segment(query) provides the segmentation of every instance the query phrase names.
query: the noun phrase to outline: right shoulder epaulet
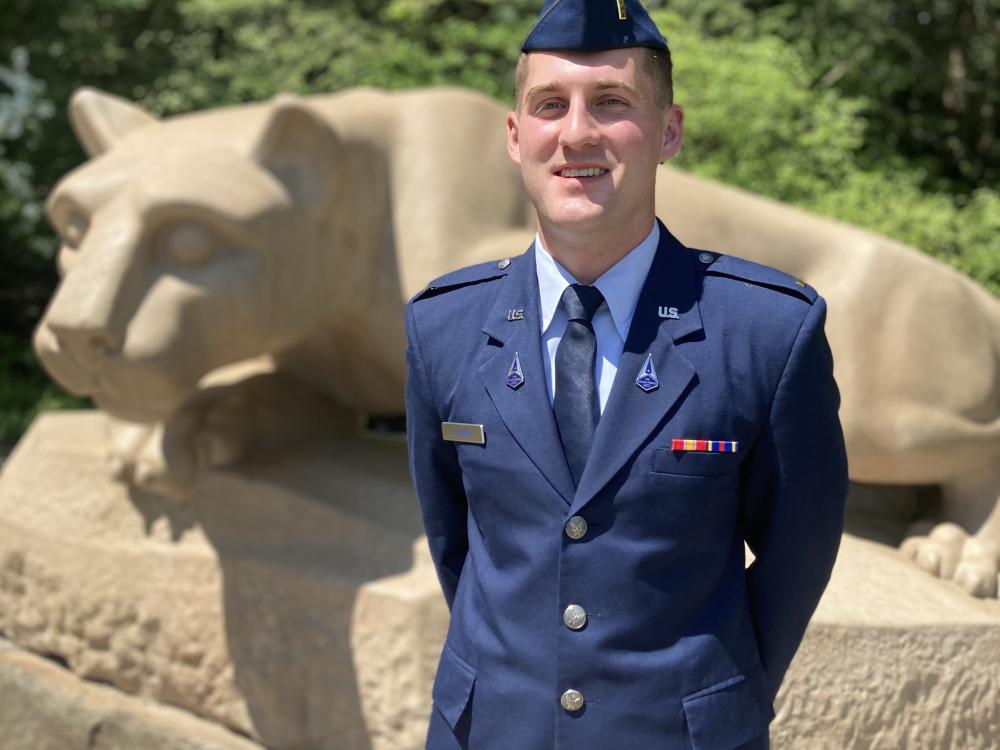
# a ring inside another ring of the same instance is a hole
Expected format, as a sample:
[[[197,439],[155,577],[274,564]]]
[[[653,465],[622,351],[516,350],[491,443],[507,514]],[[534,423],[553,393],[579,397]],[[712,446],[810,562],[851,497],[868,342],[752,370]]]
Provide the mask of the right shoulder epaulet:
[[[818,295],[816,290],[800,279],[774,268],[734,256],[708,251],[691,249],[698,259],[698,265],[704,273],[737,279],[802,299],[810,304],[814,303]]]
[[[412,302],[416,302],[428,299],[462,288],[496,280],[504,277],[512,264],[519,259],[504,259],[492,261],[462,268],[444,275],[434,280],[423,290],[413,297]]]

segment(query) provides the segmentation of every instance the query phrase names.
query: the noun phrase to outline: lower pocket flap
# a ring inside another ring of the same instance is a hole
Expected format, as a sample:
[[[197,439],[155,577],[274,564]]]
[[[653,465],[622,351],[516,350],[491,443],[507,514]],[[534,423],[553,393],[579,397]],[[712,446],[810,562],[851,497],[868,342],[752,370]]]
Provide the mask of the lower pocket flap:
[[[768,719],[755,692],[752,680],[741,675],[682,698],[683,706],[693,750],[733,750],[767,731]]]
[[[467,705],[472,692],[476,677],[475,671],[455,654],[448,645],[444,646],[432,690],[432,697],[434,704],[446,720],[453,730]]]

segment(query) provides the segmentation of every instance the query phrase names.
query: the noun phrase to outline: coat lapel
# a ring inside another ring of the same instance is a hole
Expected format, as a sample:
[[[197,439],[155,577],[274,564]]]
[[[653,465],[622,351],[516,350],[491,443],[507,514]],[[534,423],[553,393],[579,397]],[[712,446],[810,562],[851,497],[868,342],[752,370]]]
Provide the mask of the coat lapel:
[[[529,251],[514,260],[497,300],[488,314],[482,330],[495,341],[488,344],[493,350],[479,370],[488,393],[509,431],[530,459],[568,505],[572,500],[575,490],[559,437],[546,385],[541,346],[539,297],[533,252]],[[516,389],[510,388],[505,382],[516,352],[525,382]],[[511,310],[523,310],[523,319],[510,321],[507,316]]]
[[[649,437],[696,379],[695,367],[681,354],[674,342],[702,330],[702,322],[698,304],[698,276],[694,268],[691,253],[660,223],[661,235],[655,258],[642,288],[612,388],[597,429],[589,458],[573,500],[571,511],[575,512],[594,497],[622,468]],[[651,354],[659,386],[654,390],[645,393],[635,382],[646,361]],[[678,319],[660,318],[660,306],[677,308]]]

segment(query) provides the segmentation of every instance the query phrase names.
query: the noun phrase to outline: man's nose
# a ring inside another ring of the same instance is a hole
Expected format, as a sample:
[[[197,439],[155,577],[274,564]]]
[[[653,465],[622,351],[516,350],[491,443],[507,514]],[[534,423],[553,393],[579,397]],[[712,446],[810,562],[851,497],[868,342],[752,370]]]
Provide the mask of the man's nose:
[[[588,106],[583,102],[572,101],[569,106],[560,136],[560,145],[575,150],[596,145],[599,139],[598,124]]]

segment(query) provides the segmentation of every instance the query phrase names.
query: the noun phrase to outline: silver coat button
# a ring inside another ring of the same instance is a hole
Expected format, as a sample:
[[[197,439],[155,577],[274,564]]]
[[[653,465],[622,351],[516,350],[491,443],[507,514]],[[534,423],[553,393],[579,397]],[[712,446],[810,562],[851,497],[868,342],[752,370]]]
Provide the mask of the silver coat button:
[[[565,534],[572,539],[577,540],[581,539],[586,533],[588,528],[588,524],[582,516],[574,515],[567,522],[565,526]]]
[[[714,257],[711,253],[705,252],[701,252],[698,257],[701,262],[705,264],[711,263],[714,259]]]
[[[498,261],[497,267],[502,270],[508,268],[511,262],[509,258],[505,258]]]
[[[585,610],[582,606],[575,604],[570,604],[565,609],[563,615],[564,622],[567,627],[574,630],[579,630],[587,623],[587,615]]]
[[[561,706],[566,710],[572,712],[580,710],[584,704],[584,697],[580,692],[574,689],[567,689],[562,695],[560,699]]]

